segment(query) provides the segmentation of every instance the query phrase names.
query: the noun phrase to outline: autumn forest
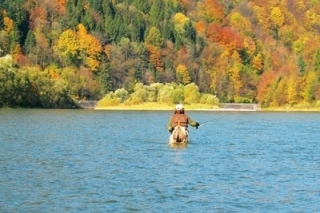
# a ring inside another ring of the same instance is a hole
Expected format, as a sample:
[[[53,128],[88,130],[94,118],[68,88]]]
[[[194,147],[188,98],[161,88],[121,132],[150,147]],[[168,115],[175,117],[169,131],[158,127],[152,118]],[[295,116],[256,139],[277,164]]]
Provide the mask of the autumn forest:
[[[264,107],[271,107],[305,105],[320,105],[320,0],[126,0],[0,0],[0,107],[26,107],[67,108],[73,106],[76,100],[105,100],[106,104],[131,103],[138,103],[147,101],[197,103],[215,104],[219,102],[238,103],[257,103]]]

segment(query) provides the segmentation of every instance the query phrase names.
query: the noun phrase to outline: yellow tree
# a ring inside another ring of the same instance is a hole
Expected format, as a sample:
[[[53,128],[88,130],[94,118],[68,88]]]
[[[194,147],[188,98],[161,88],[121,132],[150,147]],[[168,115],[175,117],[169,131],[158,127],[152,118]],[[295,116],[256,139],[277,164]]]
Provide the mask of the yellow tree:
[[[184,28],[185,24],[189,21],[189,18],[182,13],[178,13],[176,14],[175,14],[173,18],[175,25],[174,24],[175,30],[176,32],[180,34],[180,36],[183,36],[185,34],[185,30]]]
[[[239,12],[236,12],[232,14],[230,18],[230,23],[232,27],[233,28],[239,32],[252,32],[252,26],[250,21],[246,18],[242,16]]]
[[[234,100],[236,102],[240,102],[241,100],[241,96],[240,92],[242,87],[240,72],[242,64],[240,62],[236,62],[228,68],[228,73],[230,84],[228,95],[228,99],[230,100]]]
[[[291,73],[291,74],[288,80],[287,85],[287,99],[289,104],[292,105],[297,104],[299,100],[298,91],[299,86],[298,83],[298,77],[295,73]]]
[[[320,25],[319,19],[320,19],[319,11],[316,11],[315,8],[312,8],[308,10],[305,14],[305,22],[306,26],[308,26],[310,28],[315,27],[319,27]]]
[[[284,22],[284,17],[285,19],[284,15],[279,7],[274,7],[271,11],[271,22],[272,20],[274,27],[275,25],[277,29],[278,28],[282,26]]]
[[[269,20],[269,15],[266,11],[266,9],[258,6],[254,6],[253,9],[255,15],[257,19],[258,23],[263,30],[266,31],[270,30],[271,26],[270,19]]]
[[[256,70],[261,71],[263,68],[263,64],[264,66],[263,61],[263,57],[261,53],[258,53],[252,60],[252,65]]]
[[[176,71],[179,75],[181,78],[181,83],[185,85],[187,85],[187,84],[191,83],[191,78],[188,71],[187,67],[183,64],[179,64],[176,69]]]
[[[67,30],[63,32],[59,38],[57,44],[57,48],[62,56],[67,58],[70,60],[72,60],[77,57],[78,52],[78,48],[79,44],[76,33],[74,31],[70,30]]]
[[[80,58],[83,60],[84,64],[88,66],[91,70],[96,71],[100,64],[100,58],[102,51],[102,47],[98,39],[91,35],[87,33],[87,31],[85,27],[81,24],[78,25],[78,30],[77,34],[78,36],[79,46]]]
[[[301,37],[296,40],[292,43],[292,48],[294,52],[299,54],[303,52],[305,49],[306,44],[307,44],[310,39],[308,35],[301,35]]]
[[[14,23],[13,20],[8,17],[4,17],[3,20],[4,30],[8,33],[10,33],[13,28]]]
[[[244,47],[246,51],[249,55],[251,57],[253,56],[257,49],[256,45],[252,38],[248,36],[247,35],[244,39],[244,43],[243,41]]]
[[[304,85],[302,94],[304,101],[309,103],[313,101],[314,101],[315,97],[316,86],[317,82],[317,76],[315,72],[311,71],[309,71],[305,79],[305,85]]]
[[[83,25],[79,23],[78,27],[78,31],[76,32],[69,30],[64,31],[59,38],[57,44],[57,48],[61,55],[68,58],[71,62],[75,63],[75,61],[80,60],[85,66],[89,67],[92,71],[96,71],[100,64],[100,57],[102,52],[102,48],[100,42],[93,36],[87,33],[87,31]]]
[[[279,38],[287,45],[292,45],[292,43],[297,36],[293,26],[283,25],[285,26],[283,26],[279,29],[278,34]]]

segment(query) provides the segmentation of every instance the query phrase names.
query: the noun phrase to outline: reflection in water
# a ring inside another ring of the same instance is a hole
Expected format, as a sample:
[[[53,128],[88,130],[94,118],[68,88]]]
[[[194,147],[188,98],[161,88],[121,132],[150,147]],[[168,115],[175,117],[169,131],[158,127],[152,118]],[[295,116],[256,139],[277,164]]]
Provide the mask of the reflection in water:
[[[196,130],[190,128],[189,145],[185,148],[171,148],[167,145],[169,134],[166,129],[167,120],[172,112],[160,111],[101,111],[79,110],[48,110],[2,109],[0,113],[0,212],[262,212],[319,212],[320,191],[319,170],[320,159],[318,139],[319,113],[205,112],[190,111],[189,115],[200,121],[211,121]]]

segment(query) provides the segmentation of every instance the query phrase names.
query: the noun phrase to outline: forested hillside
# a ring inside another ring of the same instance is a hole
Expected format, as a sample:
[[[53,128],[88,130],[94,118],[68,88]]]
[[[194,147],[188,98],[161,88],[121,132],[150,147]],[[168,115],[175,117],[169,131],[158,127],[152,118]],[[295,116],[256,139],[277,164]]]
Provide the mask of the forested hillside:
[[[130,95],[140,89],[154,88],[155,98],[151,101],[160,101],[156,94],[165,86],[180,90],[187,88],[196,88],[197,96],[189,102],[199,102],[202,94],[218,98],[219,102],[258,103],[263,107],[319,103],[320,97],[320,0],[154,0],[0,0],[0,106],[51,107],[70,107],[73,100],[86,99],[97,100],[121,90]],[[186,92],[182,92],[174,98],[164,100],[175,102],[184,100]]]

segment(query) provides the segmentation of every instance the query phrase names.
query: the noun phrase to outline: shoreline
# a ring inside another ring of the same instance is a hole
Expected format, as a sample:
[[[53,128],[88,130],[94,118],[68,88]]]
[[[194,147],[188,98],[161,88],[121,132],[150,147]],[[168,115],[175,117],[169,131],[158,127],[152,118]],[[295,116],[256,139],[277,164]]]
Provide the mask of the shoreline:
[[[269,109],[253,110],[248,110],[228,109],[204,109],[200,108],[198,109],[185,109],[188,111],[203,111],[222,112],[289,112],[320,112],[320,110],[318,109],[292,109],[288,110],[282,109],[275,109],[271,110]],[[154,109],[136,108],[95,108],[92,110],[103,111],[171,111],[174,109]]]
[[[320,112],[320,108],[302,108],[304,109],[296,108],[292,108],[288,109],[282,108],[269,108],[252,110],[248,109],[237,109],[215,108],[191,108],[185,107],[186,112],[187,111],[203,111],[224,112]],[[122,111],[120,110],[127,111],[170,111],[174,110],[174,107],[168,107],[150,108],[135,106],[131,106],[122,107],[124,106],[119,107],[113,106],[115,107],[96,107],[92,109],[94,110],[98,110],[103,111],[103,110],[107,111],[108,110],[113,111],[111,110],[118,111]]]

